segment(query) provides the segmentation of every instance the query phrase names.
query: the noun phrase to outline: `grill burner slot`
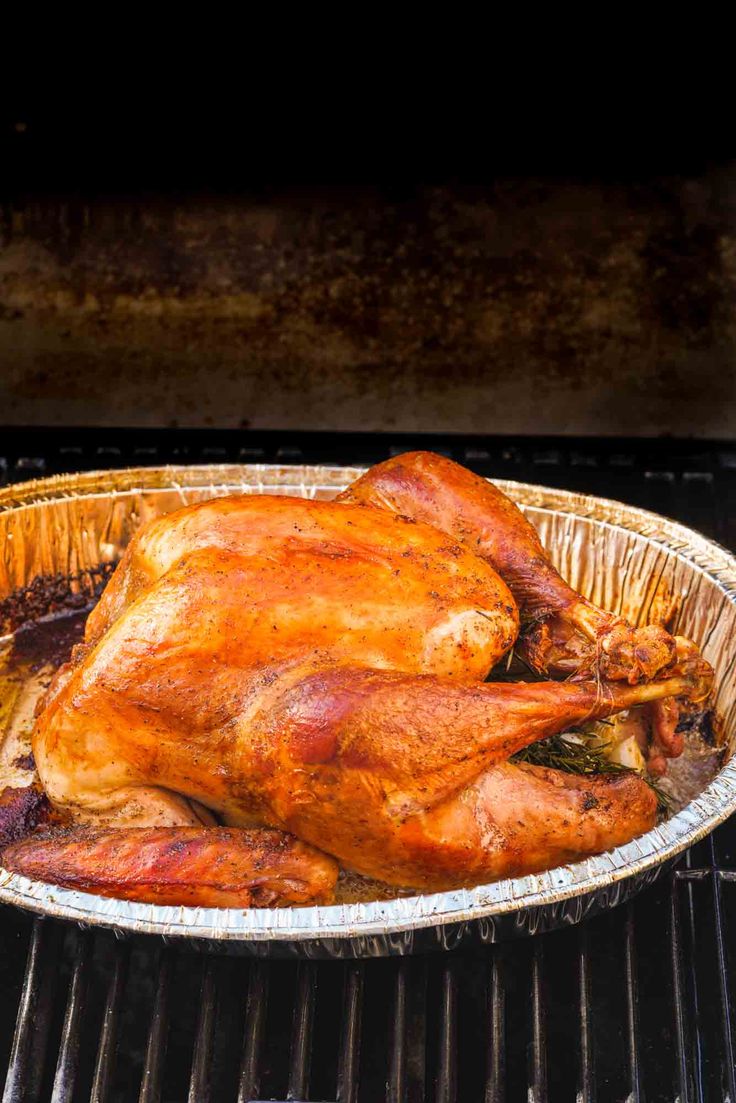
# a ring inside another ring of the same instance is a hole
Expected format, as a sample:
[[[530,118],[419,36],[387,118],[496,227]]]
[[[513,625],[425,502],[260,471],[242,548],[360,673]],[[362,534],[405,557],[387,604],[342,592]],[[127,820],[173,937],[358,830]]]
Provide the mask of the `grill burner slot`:
[[[497,947],[408,959],[308,962],[206,956],[156,939],[125,938],[0,909],[0,1067],[5,1071],[4,1103],[23,1100],[178,1101],[318,1100],[345,1103],[499,1103],[523,1098],[544,1101],[736,1100],[736,948],[736,826],[730,822],[689,852],[680,867],[630,903],[574,928]],[[621,498],[677,517],[732,547],[736,546],[736,449],[725,443],[619,440],[378,437],[371,435],[249,433],[232,431],[4,430],[0,482],[72,470],[172,462],[316,462],[371,463],[414,446],[436,448],[480,472]]]

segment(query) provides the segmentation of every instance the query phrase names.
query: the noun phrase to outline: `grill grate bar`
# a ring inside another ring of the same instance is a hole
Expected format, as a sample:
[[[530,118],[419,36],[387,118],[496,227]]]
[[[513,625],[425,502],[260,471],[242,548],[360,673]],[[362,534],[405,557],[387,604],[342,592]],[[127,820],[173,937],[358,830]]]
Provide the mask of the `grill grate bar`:
[[[392,1030],[386,1103],[405,1103],[406,1093],[406,1047],[408,962],[401,960],[398,964],[395,973],[393,999]]]
[[[641,1074],[639,1048],[639,1011],[638,988],[635,936],[634,909],[633,902],[629,902],[626,906],[625,945],[626,1009],[627,1042],[629,1070],[629,1093],[628,1100],[632,1103],[639,1103],[642,1099]]]
[[[250,967],[246,1005],[242,1063],[240,1071],[240,1079],[237,1099],[238,1103],[247,1103],[258,1095],[260,1088],[262,1051],[269,992],[269,975],[267,963],[255,960]]]
[[[50,929],[45,920],[37,918],[33,922],[21,997],[17,1015],[16,1026],[3,1095],[3,1103],[32,1103],[39,1098],[43,1068],[43,1060],[55,971],[47,967],[43,956],[50,938]]]
[[[593,1052],[593,1041],[591,1015],[590,968],[587,927],[583,924],[580,928],[578,936],[578,968],[580,1031],[580,1082],[577,1097],[580,1103],[594,1103],[596,1097]]]
[[[736,1101],[736,1063],[733,1040],[732,1011],[728,988],[728,970],[724,924],[722,892],[722,881],[718,878],[713,878],[712,887],[716,932],[716,945],[718,964],[718,978],[724,1046],[724,1075],[730,1099]],[[709,847],[713,864],[716,864],[715,842],[712,835],[709,840]]]
[[[123,992],[127,973],[129,957],[129,946],[127,942],[114,944],[114,962],[108,985],[92,1088],[90,1096],[90,1103],[107,1103],[110,1096],[115,1067],[118,1039],[118,1028]]]
[[[209,1103],[211,1096],[211,1072],[217,997],[215,972],[217,964],[217,958],[209,957],[204,964],[200,997],[200,1004],[194,1048],[188,1098],[189,1103]]]
[[[691,996],[693,1051],[691,1057],[692,1075],[697,1103],[703,1103],[705,1096],[703,1081],[703,1069],[704,1059],[701,1032],[700,994],[693,950],[696,945],[696,926],[695,905],[692,882],[685,885],[687,907],[686,911],[689,951],[685,958],[687,965],[687,980]],[[687,852],[685,860],[688,865],[691,859],[691,852]]]
[[[680,923],[678,911],[678,881],[672,878],[670,889],[671,939],[671,955],[674,991],[674,1004],[679,1083],[679,1098],[682,1103],[693,1103],[695,1090],[689,1063],[685,1017],[685,1000],[683,976],[683,956]]]
[[[74,960],[51,1098],[51,1103],[68,1103],[73,1097],[78,1067],[81,1036],[81,1027],[88,979],[91,936],[88,932],[78,932],[74,931],[75,947]]]
[[[689,867],[675,870],[671,875],[674,880],[681,882],[692,882],[703,881],[713,876],[714,871],[717,875],[725,871],[715,871],[710,868],[692,868]]]
[[[455,1103],[457,1096],[456,1038],[457,1032],[457,980],[454,966],[451,959],[443,966],[441,980],[440,1022],[437,1084],[434,1103]]]
[[[318,972],[312,962],[300,962],[297,971],[297,982],[293,1024],[288,1095],[290,1099],[298,1100],[307,1099],[309,1081],[311,1038],[313,1024]]]
[[[530,1051],[529,1091],[528,1095],[529,1103],[548,1103],[547,1085],[546,1020],[545,1021],[543,941],[535,938],[532,951],[531,982],[532,1037]]]
[[[494,946],[491,951],[491,957],[488,998],[490,1021],[488,1067],[485,1094],[485,1103],[503,1103],[506,1097],[505,1086],[505,1059],[506,1051],[505,996],[502,949]]]
[[[169,994],[173,964],[172,950],[163,949],[158,959],[157,982],[148,1035],[139,1098],[139,1103],[159,1103],[162,1094],[163,1074],[167,1047]]]
[[[337,1103],[357,1103],[359,1087],[360,1040],[364,981],[364,969],[361,963],[350,963],[345,968],[342,1027],[337,1078]]]

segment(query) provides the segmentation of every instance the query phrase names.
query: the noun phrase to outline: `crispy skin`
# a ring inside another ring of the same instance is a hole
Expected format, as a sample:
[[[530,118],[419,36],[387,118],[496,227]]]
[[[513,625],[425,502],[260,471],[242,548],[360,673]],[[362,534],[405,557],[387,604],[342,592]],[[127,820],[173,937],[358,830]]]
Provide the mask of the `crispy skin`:
[[[331,853],[348,867],[404,885],[416,883],[414,856],[404,845],[403,825],[407,819],[451,799],[462,801],[462,793],[482,772],[532,742],[590,718],[603,717],[629,706],[695,688],[692,675],[644,686],[543,683],[521,684],[461,683],[445,678],[343,667],[317,671],[292,668],[265,682],[260,670],[249,680],[236,668],[218,681],[209,667],[209,691],[194,680],[189,662],[171,667],[169,651],[154,652],[137,672],[127,665],[137,630],[132,626],[133,637],[124,639],[97,671],[85,664],[41,720],[36,739],[36,758],[48,789],[69,803],[85,801],[93,816],[112,798],[122,800],[122,813],[129,817],[140,792],[147,794],[146,817],[154,816],[155,784],[165,781],[167,789],[214,809],[234,823],[267,822]],[[471,880],[478,861],[474,849],[461,850],[448,838],[452,862],[436,861],[434,881],[427,870],[422,884],[438,889]],[[637,830],[639,819],[630,820],[624,804],[616,831]],[[183,628],[196,640],[201,625],[189,618]]]
[[[506,585],[487,563],[438,530],[367,506],[260,495],[217,499],[183,509],[153,522],[137,533],[86,626],[86,644],[95,644],[130,604],[171,571],[187,572],[202,601],[211,585],[213,598],[223,601],[216,572],[227,572],[233,597],[219,614],[213,608],[213,632],[227,633],[231,651],[238,649],[250,666],[279,657],[319,652],[323,661],[344,661],[413,672],[431,672],[461,678],[483,678],[512,645],[518,632],[518,610]]]
[[[52,812],[48,799],[40,785],[33,783],[24,787],[13,787],[7,786],[0,791],[0,849],[4,845],[22,838],[39,825],[48,822]]]
[[[483,773],[459,798],[444,803],[424,814],[407,820],[401,830],[406,863],[414,872],[413,886],[417,888],[458,887],[537,872],[607,850],[649,830],[656,821],[656,798],[651,788],[636,775],[581,777],[525,764],[504,763]],[[394,872],[388,865],[383,874],[391,882]]]
[[[550,605],[558,606],[580,598],[564,582],[553,567],[536,531],[513,502],[496,487],[445,457],[431,452],[415,452],[403,454],[374,466],[338,497],[341,502],[370,504],[431,525],[445,532],[489,561],[509,585],[524,615],[529,618],[547,610]]]
[[[219,907],[241,907],[328,903],[332,899],[338,871],[334,860],[294,838],[279,832],[265,829],[189,828],[116,829],[76,829],[45,838],[36,836],[7,847],[2,854],[4,867],[28,877],[75,889],[118,898],[159,904]]]
[[[372,504],[438,527],[489,561],[510,587],[528,627],[518,646],[536,670],[567,675],[596,668],[602,677],[634,684],[651,679],[671,668],[676,658],[675,640],[658,624],[636,629],[619,617],[599,609],[571,588],[552,565],[536,531],[515,504],[496,487],[445,457],[427,452],[404,453],[372,468],[341,495],[340,501]]]
[[[532,871],[610,848],[653,826],[657,801],[646,783],[634,775],[614,784],[605,778],[579,779],[550,770],[537,775],[505,762],[510,754],[528,744],[588,719],[609,715],[628,705],[670,693],[678,682],[648,686],[542,683],[442,687],[383,676],[366,692],[352,673],[343,680],[334,672],[310,686],[301,685],[299,700],[287,700],[285,712],[274,709],[268,719],[270,738],[287,738],[267,786],[271,809],[289,831],[317,845],[325,845],[346,866],[389,883],[439,891],[489,878]],[[324,716],[339,716],[340,724],[324,726]],[[545,782],[532,785],[529,778],[539,776]],[[586,800],[588,816],[579,819]]]

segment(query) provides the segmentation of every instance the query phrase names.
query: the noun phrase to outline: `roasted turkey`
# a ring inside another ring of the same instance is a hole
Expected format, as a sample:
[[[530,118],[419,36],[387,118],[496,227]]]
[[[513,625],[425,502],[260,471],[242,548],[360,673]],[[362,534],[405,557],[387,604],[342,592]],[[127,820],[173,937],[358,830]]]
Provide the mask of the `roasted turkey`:
[[[437,891],[552,867],[626,842],[655,824],[656,797],[639,775],[578,777],[509,760],[515,752],[554,733],[638,705],[650,709],[653,763],[679,751],[674,698],[704,699],[712,673],[693,645],[655,625],[636,628],[590,604],[563,581],[522,512],[494,486],[441,456],[419,452],[398,457],[372,469],[333,502],[258,495],[213,499],[159,518],[138,531],[86,626],[85,639],[50,687],[33,736],[34,757],[47,796],[73,823],[63,834],[15,843],[4,851],[4,866],[48,881],[134,899],[219,905],[330,900],[339,866],[396,886]],[[508,683],[484,680],[515,644],[528,664],[565,680]]]

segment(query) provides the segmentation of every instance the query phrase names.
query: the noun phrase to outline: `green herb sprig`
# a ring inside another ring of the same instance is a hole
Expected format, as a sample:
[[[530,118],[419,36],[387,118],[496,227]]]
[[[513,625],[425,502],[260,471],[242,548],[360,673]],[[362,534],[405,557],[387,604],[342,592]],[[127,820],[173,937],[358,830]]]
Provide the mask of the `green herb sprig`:
[[[582,776],[636,774],[650,786],[657,798],[659,813],[664,814],[671,812],[671,803],[666,793],[650,778],[627,766],[610,760],[605,753],[609,744],[599,743],[592,745],[565,738],[565,733],[549,737],[525,748],[512,757],[510,761],[523,762]]]

